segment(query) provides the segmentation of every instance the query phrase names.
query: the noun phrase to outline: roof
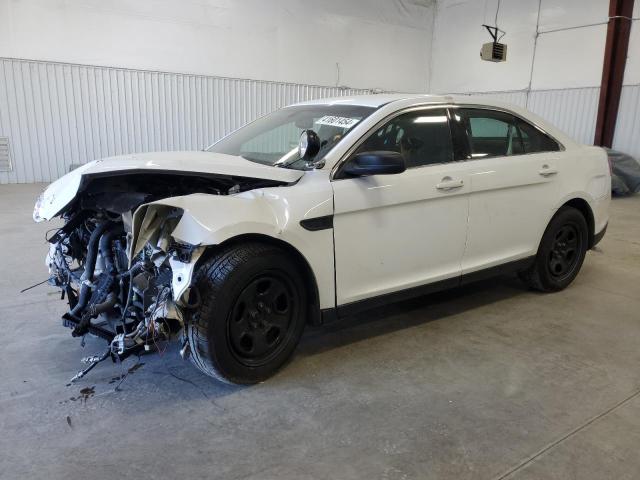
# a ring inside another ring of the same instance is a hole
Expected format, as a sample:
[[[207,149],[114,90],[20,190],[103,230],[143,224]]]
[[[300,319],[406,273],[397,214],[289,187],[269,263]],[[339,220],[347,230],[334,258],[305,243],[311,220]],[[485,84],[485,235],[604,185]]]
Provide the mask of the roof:
[[[498,101],[486,96],[458,95],[451,95],[443,94],[439,95],[427,94],[421,94],[400,93],[396,94],[378,94],[347,96],[320,99],[302,102],[295,105],[329,105],[340,104],[379,107],[383,105],[398,101],[407,100],[414,100],[418,103],[455,103],[476,104],[502,106],[506,105],[504,102]]]
[[[393,102],[413,98],[433,98],[435,102],[444,101],[442,96],[409,94],[375,94],[335,97],[312,100],[298,103],[297,105],[327,105],[340,104],[379,107],[382,105]]]

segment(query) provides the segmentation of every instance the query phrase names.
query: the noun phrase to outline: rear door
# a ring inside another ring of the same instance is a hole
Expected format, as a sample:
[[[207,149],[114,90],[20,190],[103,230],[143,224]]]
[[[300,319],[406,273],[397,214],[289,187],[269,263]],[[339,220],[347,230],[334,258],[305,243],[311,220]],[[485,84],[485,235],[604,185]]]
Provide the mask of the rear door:
[[[558,179],[563,175],[561,147],[558,143],[535,126],[510,112],[487,108],[452,108],[452,118],[459,149],[466,156],[470,183],[468,236],[462,263],[462,275],[486,268],[525,258],[535,254],[541,237],[554,207],[559,199]]]

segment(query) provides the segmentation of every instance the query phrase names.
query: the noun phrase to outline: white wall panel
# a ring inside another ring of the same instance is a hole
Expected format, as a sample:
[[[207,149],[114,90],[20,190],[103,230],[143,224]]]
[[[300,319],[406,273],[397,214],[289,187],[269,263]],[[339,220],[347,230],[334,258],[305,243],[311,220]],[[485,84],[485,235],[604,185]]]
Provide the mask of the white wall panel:
[[[529,95],[527,108],[551,123],[577,141],[589,145],[593,144],[599,96],[599,87],[533,91]]]
[[[164,71],[322,85],[347,85],[357,87],[423,92],[427,87],[434,0],[322,0],[276,0],[0,0],[0,57],[6,57],[156,71]]]
[[[613,144],[613,148],[631,155],[640,161],[640,85],[629,85],[622,88],[621,98]]]
[[[484,23],[493,24],[498,0],[442,0],[437,3],[431,59],[431,91],[435,93],[520,90],[527,88],[529,83],[531,62],[533,52],[538,6],[538,0],[513,0],[500,2],[498,25],[507,32],[502,41],[508,45],[507,61],[502,63],[482,61],[479,54],[482,44],[490,42],[491,38],[482,25]]]
[[[539,90],[566,88],[576,88],[597,86],[601,84],[607,25],[602,24],[567,30],[550,32],[539,36],[535,56],[532,81],[532,89]]]
[[[481,45],[492,40],[482,24],[494,25],[499,0],[438,0],[434,24],[434,36],[431,59],[431,91],[438,92],[516,91],[528,89],[531,79],[531,89],[538,90],[592,87],[600,85],[608,15],[608,0],[513,0],[500,2],[497,25],[507,33],[500,41],[508,45],[507,61],[499,63],[483,61],[479,56]],[[540,32],[536,44],[536,31]]]
[[[594,24],[608,21],[609,0],[542,0],[540,3],[540,30],[545,31]]]
[[[201,149],[235,129],[256,118],[288,104],[310,99],[371,92],[361,90],[168,73],[6,59],[0,58],[0,137],[9,137],[13,171],[0,173],[0,183],[50,182],[68,171],[70,165],[84,163],[93,159],[127,153],[163,150]]]

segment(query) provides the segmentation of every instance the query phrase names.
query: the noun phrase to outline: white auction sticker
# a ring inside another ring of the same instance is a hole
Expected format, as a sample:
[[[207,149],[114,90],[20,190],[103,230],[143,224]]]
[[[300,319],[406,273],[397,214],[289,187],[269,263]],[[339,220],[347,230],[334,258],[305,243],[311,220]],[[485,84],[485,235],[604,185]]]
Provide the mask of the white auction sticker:
[[[315,123],[319,125],[326,125],[340,127],[347,129],[351,128],[361,120],[358,118],[353,118],[337,116],[328,115],[320,118]]]

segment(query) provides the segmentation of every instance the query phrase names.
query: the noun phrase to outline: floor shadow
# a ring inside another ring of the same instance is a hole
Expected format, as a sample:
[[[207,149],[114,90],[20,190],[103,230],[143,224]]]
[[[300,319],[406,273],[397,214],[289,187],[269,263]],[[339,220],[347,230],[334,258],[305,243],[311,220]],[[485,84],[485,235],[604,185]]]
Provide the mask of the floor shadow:
[[[307,329],[297,350],[297,355],[304,356],[314,355],[350,344],[441,319],[506,299],[530,293],[517,278],[510,276],[503,276],[424,296],[388,305],[350,317],[339,320],[329,325]]]
[[[346,345],[459,314],[489,304],[528,293],[519,281],[512,277],[499,277],[494,279],[385,306],[321,327],[307,329],[293,359],[323,353]],[[162,354],[155,353],[127,359],[123,367],[106,363],[78,384],[79,388],[91,385],[107,393],[115,402],[125,390],[128,398],[138,395],[142,398],[162,400],[164,404],[181,402],[185,400],[203,398],[215,405],[217,399],[236,394],[251,386],[227,385],[210,378],[199,371],[188,361],[182,360],[178,352],[179,346],[174,342],[164,346]],[[91,339],[86,343],[95,350],[98,344],[102,345],[98,339]],[[122,375],[126,376],[120,385]]]

